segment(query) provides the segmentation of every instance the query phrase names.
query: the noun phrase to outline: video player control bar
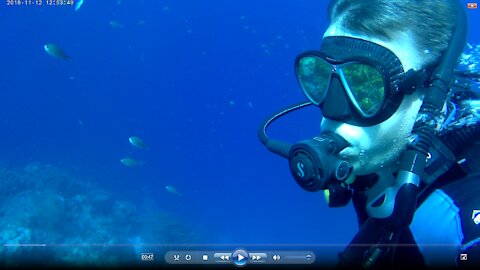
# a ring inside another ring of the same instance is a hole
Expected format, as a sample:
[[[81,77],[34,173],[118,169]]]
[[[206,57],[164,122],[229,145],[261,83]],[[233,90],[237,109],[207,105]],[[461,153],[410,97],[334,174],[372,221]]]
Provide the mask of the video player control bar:
[[[170,251],[165,254],[165,261],[169,264],[233,264],[238,266],[242,266],[246,264],[310,264],[314,263],[316,258],[314,253],[311,251],[262,251],[248,252],[242,249],[238,249],[234,251]]]

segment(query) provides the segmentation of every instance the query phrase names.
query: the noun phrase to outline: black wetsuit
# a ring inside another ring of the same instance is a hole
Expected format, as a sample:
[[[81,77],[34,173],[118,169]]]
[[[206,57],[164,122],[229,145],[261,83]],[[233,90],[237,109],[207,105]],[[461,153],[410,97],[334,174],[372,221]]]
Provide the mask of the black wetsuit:
[[[386,268],[401,269],[408,267],[414,269],[431,267],[436,268],[480,268],[480,171],[471,170],[468,174],[456,163],[452,168],[436,180],[419,198],[417,211],[411,226],[400,234],[397,245],[389,249],[379,261],[374,268],[382,269]],[[365,208],[366,202],[364,191],[376,182],[376,176],[372,175],[357,178],[354,188],[353,200],[360,227],[368,218]],[[476,161],[480,163],[480,143],[478,148],[474,151],[474,155],[478,155]],[[472,164],[474,169],[479,164]]]

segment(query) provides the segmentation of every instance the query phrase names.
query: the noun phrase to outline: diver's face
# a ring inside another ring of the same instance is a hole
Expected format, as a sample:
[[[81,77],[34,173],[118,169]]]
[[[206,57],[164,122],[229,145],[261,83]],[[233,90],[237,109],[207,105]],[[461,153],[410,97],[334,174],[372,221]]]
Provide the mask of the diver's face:
[[[373,173],[383,169],[395,169],[401,154],[405,148],[412,131],[416,116],[420,108],[422,101],[420,94],[416,93],[405,96],[398,109],[392,116],[382,123],[368,127],[360,127],[324,118],[321,123],[321,131],[332,131],[341,136],[352,145],[339,152],[339,157],[353,165],[353,173],[356,175],[361,175]]]
[[[404,151],[409,139],[419,110],[422,103],[423,96],[417,91],[410,95],[406,95],[398,109],[392,116],[382,123],[373,126],[365,127],[356,126],[340,122],[325,118],[321,121],[321,131],[331,131],[337,133],[352,145],[339,152],[339,156],[350,163],[353,167],[353,175],[363,175],[377,172],[380,170],[396,170],[398,166],[401,153]],[[422,63],[418,59],[422,58],[413,51],[414,42],[409,35],[399,36],[399,39],[390,43],[368,37],[353,35],[332,26],[326,32],[324,37],[329,36],[347,36],[360,38],[374,42],[389,49],[394,52],[403,65],[405,71],[411,69],[418,70]]]

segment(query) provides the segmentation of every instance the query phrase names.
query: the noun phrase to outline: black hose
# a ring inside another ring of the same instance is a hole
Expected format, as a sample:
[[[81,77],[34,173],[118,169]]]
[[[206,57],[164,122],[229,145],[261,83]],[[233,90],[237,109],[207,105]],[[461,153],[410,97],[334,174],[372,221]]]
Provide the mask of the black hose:
[[[448,133],[440,137],[441,140],[450,151],[456,156],[461,153],[469,147],[475,140],[479,138],[480,134],[480,122],[465,128],[461,128],[457,130]]]
[[[288,113],[302,108],[307,106],[312,105],[312,102],[302,102],[280,111],[262,122],[258,130],[258,135],[261,142],[266,146],[268,150],[283,157],[288,158],[292,144],[287,143],[279,140],[270,140],[266,134],[266,130],[271,123],[280,117]]]
[[[418,139],[415,143],[409,145],[410,149],[417,150],[423,154],[427,154],[434,135],[437,122],[435,119],[436,115],[439,115],[444,104],[454,75],[454,70],[457,65],[458,59],[464,49],[466,43],[467,25],[466,13],[462,4],[457,0],[456,21],[456,25],[452,40],[449,45],[447,50],[439,65],[432,74],[432,82],[427,92],[420,110],[419,114],[425,117],[424,121],[417,122],[414,127],[413,132],[418,135]]]
[[[261,123],[259,128],[258,131],[258,135],[261,142],[266,146],[268,146],[269,139],[267,135],[266,134],[266,130],[271,123],[280,117],[292,111],[294,111],[313,104],[314,103],[307,101],[309,102],[302,102],[291,106],[278,112],[271,116],[267,118]]]

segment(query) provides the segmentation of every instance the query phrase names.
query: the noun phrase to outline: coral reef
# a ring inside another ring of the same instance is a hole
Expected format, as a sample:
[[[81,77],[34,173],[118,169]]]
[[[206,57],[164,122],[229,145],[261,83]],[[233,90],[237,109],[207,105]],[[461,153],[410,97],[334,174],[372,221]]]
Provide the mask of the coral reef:
[[[15,266],[26,262],[38,264],[62,264],[82,266],[86,265],[97,266],[112,266],[139,261],[139,253],[164,250],[164,244],[185,243],[195,238],[187,226],[172,215],[163,212],[157,208],[151,208],[150,212],[142,210],[140,216],[137,205],[131,202],[119,200],[113,195],[85,181],[79,181],[64,171],[49,164],[31,163],[21,169],[15,169],[0,167],[0,244],[0,266]]]

